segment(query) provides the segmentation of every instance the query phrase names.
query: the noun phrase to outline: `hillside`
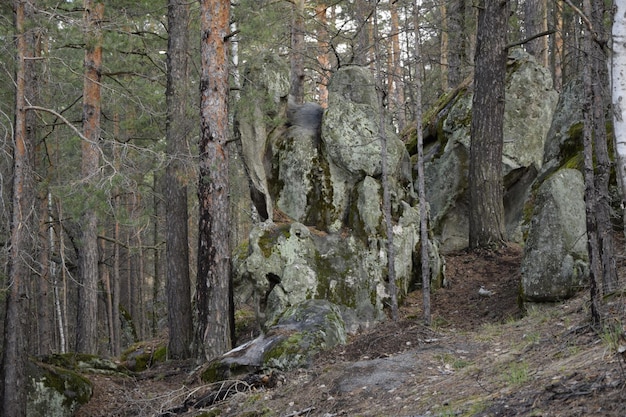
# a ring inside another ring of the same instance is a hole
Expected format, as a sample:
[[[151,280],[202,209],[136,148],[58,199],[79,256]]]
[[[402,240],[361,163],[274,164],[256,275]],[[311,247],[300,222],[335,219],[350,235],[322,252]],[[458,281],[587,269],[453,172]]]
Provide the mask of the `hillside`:
[[[351,338],[349,344],[321,354],[308,369],[284,373],[270,373],[236,383],[209,386],[199,384],[193,376],[193,366],[186,363],[170,363],[159,365],[132,378],[119,378],[89,375],[96,385],[93,400],[78,412],[79,417],[121,416],[356,416],[623,416],[626,399],[626,373],[623,359],[615,353],[620,341],[615,338],[615,320],[609,322],[610,328],[595,333],[588,324],[587,292],[582,292],[577,298],[556,304],[527,306],[527,311],[522,316],[517,301],[521,248],[513,246],[498,252],[458,253],[446,257],[449,286],[432,294],[433,325],[430,329],[421,325],[421,292],[412,292],[401,309],[402,318],[398,323],[386,322]],[[623,300],[615,300],[609,305],[613,317],[626,317]],[[213,400],[224,393],[229,399],[205,405],[197,399]],[[492,292],[492,296],[482,296],[478,292],[481,286]],[[181,407],[185,402],[196,407]]]

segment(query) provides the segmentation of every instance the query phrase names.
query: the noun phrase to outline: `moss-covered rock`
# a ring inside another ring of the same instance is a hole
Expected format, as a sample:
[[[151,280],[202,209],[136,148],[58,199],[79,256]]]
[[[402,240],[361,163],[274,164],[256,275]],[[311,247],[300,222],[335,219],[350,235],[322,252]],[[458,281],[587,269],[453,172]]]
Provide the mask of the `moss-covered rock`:
[[[72,416],[77,409],[89,401],[93,392],[93,387],[90,380],[73,370],[37,361],[30,361],[27,366],[28,382],[28,393],[27,416],[32,417],[67,417]]]
[[[267,333],[229,352],[205,365],[200,375],[202,380],[210,383],[228,379],[239,378],[247,374],[256,372],[262,369],[272,369],[287,370],[308,366],[311,360],[316,353],[346,342],[346,331],[340,307],[325,300],[306,300],[287,309],[275,325],[269,328]]]
[[[539,187],[534,198],[534,210],[521,264],[522,278],[521,282],[523,298],[528,301],[555,301],[570,297],[583,287],[589,273],[586,232],[585,207],[583,199],[584,185],[582,175],[579,171],[571,169],[562,169],[550,177]]]
[[[126,368],[132,371],[142,371],[148,369],[156,363],[163,362],[167,359],[167,347],[163,344],[157,344],[141,342],[133,345],[123,352],[120,359]]]
[[[505,217],[508,239],[517,242],[522,240],[521,224],[523,215],[523,207],[533,181],[544,164],[544,149],[559,94],[553,90],[550,72],[537,63],[533,57],[519,49],[512,49],[509,54],[506,83],[506,97],[504,117],[502,166],[505,188]],[[435,235],[442,243],[441,249],[443,253],[466,248],[469,243],[468,210],[468,175],[471,135],[472,107],[472,90],[459,91],[454,100],[446,99],[451,105],[442,110],[437,142],[446,146],[434,154],[432,160],[425,165],[428,202],[431,206]]]
[[[70,370],[90,373],[111,374],[123,372],[118,365],[107,359],[94,355],[78,353],[67,353],[63,354],[53,354],[37,358],[39,363],[40,363]]]

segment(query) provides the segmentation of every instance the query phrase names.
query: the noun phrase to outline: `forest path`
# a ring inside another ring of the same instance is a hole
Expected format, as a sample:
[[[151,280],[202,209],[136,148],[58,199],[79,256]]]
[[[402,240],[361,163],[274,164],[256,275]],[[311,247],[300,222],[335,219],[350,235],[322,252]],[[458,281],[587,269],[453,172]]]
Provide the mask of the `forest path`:
[[[201,407],[177,408],[185,399],[201,397],[219,387],[202,385],[190,378],[192,368],[184,363],[170,363],[159,365],[135,378],[90,377],[96,382],[96,393],[90,403],[77,412],[79,417],[120,416],[295,416],[565,416],[624,416],[626,400],[626,376],[623,359],[615,353],[615,332],[609,329],[596,333],[588,325],[588,296],[585,291],[573,299],[553,304],[529,305],[523,317],[518,306],[520,247],[512,246],[495,252],[460,252],[446,256],[446,268],[449,285],[432,293],[433,325],[429,328],[421,324],[421,291],[412,292],[403,303],[398,323],[387,321],[350,338],[349,343],[318,355],[311,368],[267,375],[266,383],[247,383],[232,387],[230,392],[239,391],[224,401]],[[617,318],[626,318],[625,301],[618,298],[608,305]],[[492,295],[480,295],[480,287],[489,291]],[[620,269],[622,282],[626,281],[623,265]]]

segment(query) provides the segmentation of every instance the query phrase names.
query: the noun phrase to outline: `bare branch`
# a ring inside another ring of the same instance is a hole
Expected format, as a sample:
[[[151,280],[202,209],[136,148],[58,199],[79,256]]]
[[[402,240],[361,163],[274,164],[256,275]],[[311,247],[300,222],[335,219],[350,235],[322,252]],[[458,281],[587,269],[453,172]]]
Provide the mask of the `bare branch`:
[[[556,32],[556,30],[552,29],[551,29],[536,34],[517,42],[512,43],[505,46],[506,50],[512,48],[516,46],[522,45],[540,37],[546,36],[552,34]]]
[[[30,110],[41,111],[46,112],[52,114],[61,120],[65,124],[69,127],[82,139],[86,141],[89,141],[82,133],[79,129],[62,115],[54,110],[44,107],[36,106],[30,105],[32,106],[26,106],[24,110]]]

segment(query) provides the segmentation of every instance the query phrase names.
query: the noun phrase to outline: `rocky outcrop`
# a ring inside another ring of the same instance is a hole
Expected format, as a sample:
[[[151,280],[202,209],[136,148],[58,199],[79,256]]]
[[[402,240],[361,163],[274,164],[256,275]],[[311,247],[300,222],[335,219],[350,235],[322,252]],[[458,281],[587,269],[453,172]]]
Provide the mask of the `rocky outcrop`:
[[[337,306],[348,333],[385,318],[383,310],[389,295],[387,291],[388,272],[387,235],[382,208],[383,187],[381,180],[381,131],[386,139],[392,214],[396,283],[402,297],[414,283],[421,280],[421,266],[414,260],[420,248],[419,215],[411,177],[410,160],[404,145],[388,121],[381,122],[374,79],[369,69],[347,65],[336,72],[329,86],[329,105],[325,111],[312,102],[299,105],[288,103],[285,124],[274,129],[277,135],[268,135],[270,165],[266,176],[271,203],[274,209],[273,222],[263,222],[253,228],[248,242],[239,246],[233,258],[237,299],[241,303],[253,303],[256,307],[262,327],[269,330],[287,310],[309,300],[325,300]],[[430,248],[433,286],[441,285],[443,280],[443,263],[436,245],[431,243]],[[249,140],[242,133],[241,141]]]
[[[522,279],[521,288],[523,299],[527,301],[551,301],[563,299],[572,296],[585,285],[588,277],[588,261],[584,196],[584,186],[581,172],[583,168],[582,107],[583,90],[581,80],[573,80],[565,86],[561,94],[545,144],[543,166],[533,186],[534,190],[526,204],[526,216],[524,228],[527,234],[522,267]]]
[[[533,181],[542,167],[545,141],[558,98],[557,92],[553,90],[549,71],[537,63],[533,57],[520,50],[514,50],[510,53],[507,71],[504,128],[503,171],[505,190],[505,216],[508,238],[513,241],[522,242],[521,228],[523,207]],[[434,157],[426,166],[427,199],[430,203],[435,232],[441,243],[442,252],[464,249],[468,244],[468,210],[467,181],[469,161],[472,92],[468,89],[461,89],[456,96],[451,97],[449,107],[443,107],[439,113],[443,115],[436,123],[438,127],[431,129],[437,136],[437,142],[430,147],[435,147]]]
[[[547,178],[538,189],[534,196],[534,209],[524,250],[521,285],[523,298],[528,301],[555,301],[570,297],[583,286],[588,276],[588,260],[584,198],[584,184],[581,172],[571,169],[562,169]]]

